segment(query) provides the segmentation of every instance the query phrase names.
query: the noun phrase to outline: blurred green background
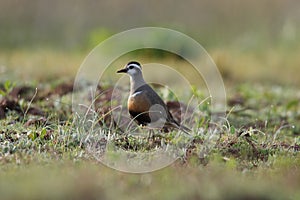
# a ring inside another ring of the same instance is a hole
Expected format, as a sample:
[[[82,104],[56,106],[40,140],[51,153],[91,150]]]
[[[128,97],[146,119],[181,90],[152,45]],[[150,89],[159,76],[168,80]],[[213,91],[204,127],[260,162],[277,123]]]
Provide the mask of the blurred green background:
[[[300,2],[296,0],[266,0],[240,1],[236,0],[220,1],[201,1],[193,0],[185,2],[176,0],[143,2],[135,0],[123,1],[116,0],[106,1],[96,1],[92,0],[84,1],[47,1],[29,0],[25,1],[3,0],[0,3],[0,54],[1,76],[11,74],[18,78],[31,79],[33,74],[38,78],[45,78],[43,70],[36,69],[47,68],[47,76],[74,76],[80,64],[89,51],[106,38],[115,33],[136,27],[155,26],[169,28],[180,31],[194,38],[205,48],[215,61],[226,80],[235,82],[256,81],[283,84],[300,84],[300,79],[296,72],[300,66],[300,60],[299,56],[300,50]]]

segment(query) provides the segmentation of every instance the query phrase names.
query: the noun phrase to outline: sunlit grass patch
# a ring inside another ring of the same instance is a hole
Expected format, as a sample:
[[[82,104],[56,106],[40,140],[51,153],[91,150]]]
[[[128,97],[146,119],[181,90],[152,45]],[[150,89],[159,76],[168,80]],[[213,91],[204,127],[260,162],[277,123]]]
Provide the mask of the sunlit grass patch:
[[[230,75],[224,79],[229,82],[227,90],[228,108],[223,125],[219,127],[219,133],[209,151],[205,151],[206,137],[210,127],[210,99],[206,99],[207,94],[200,87],[193,87],[191,93],[201,100],[197,107],[200,111],[184,123],[191,124],[192,128],[191,139],[186,146],[181,144],[181,136],[176,130],[166,133],[155,131],[154,137],[148,140],[148,130],[137,127],[137,132],[143,133],[139,138],[131,130],[121,131],[111,123],[111,110],[103,109],[112,104],[117,107],[126,103],[115,105],[118,101],[109,102],[110,85],[106,82],[100,89],[98,107],[99,117],[92,122],[105,137],[105,141],[97,141],[97,137],[86,139],[86,127],[78,125],[72,111],[72,83],[56,80],[43,83],[28,79],[25,87],[21,82],[5,77],[6,82],[0,83],[1,95],[1,108],[5,115],[1,115],[0,126],[0,193],[2,197],[31,199],[41,197],[56,199],[87,197],[128,198],[132,197],[130,191],[140,198],[152,199],[158,196],[162,198],[212,198],[217,199],[248,198],[260,198],[281,199],[287,197],[294,199],[299,199],[299,188],[300,112],[300,88],[276,84],[257,84],[241,83],[244,77],[248,80],[258,80],[256,68],[261,60],[255,60],[255,55],[249,58],[245,55],[240,57],[240,61],[234,61],[230,58],[221,58],[221,73]],[[99,159],[88,150],[95,150],[107,141],[111,142],[109,148],[116,148],[120,151],[126,150],[133,154],[151,152],[169,145],[174,145],[180,149],[176,153],[178,158],[173,165],[155,172],[142,175],[132,175],[118,172],[103,166]],[[9,62],[13,68],[6,68],[11,72],[17,69],[17,64],[32,57],[30,52],[11,57]],[[64,57],[65,53],[55,61],[71,59],[68,67],[62,70],[62,74],[74,74],[73,65],[80,56],[73,60],[73,55]],[[178,99],[167,90],[159,87],[155,88],[164,99],[173,103]],[[33,67],[24,73],[42,80],[45,74],[40,72],[33,73],[37,69]],[[238,64],[244,62],[248,66],[244,69],[237,68]],[[55,66],[48,73],[60,74]],[[41,61],[34,63],[28,63],[28,66],[40,66]],[[241,77],[237,77],[230,71],[231,67]],[[173,59],[166,59],[166,63],[178,62]],[[280,73],[281,69],[275,69],[271,73]],[[52,60],[44,65],[54,66]],[[283,82],[290,83],[283,77],[279,77]],[[91,141],[100,146],[89,146]],[[297,58],[292,62],[298,63]],[[80,90],[75,92],[83,94]],[[53,53],[53,58],[58,54]],[[248,73],[248,69],[253,71]]]

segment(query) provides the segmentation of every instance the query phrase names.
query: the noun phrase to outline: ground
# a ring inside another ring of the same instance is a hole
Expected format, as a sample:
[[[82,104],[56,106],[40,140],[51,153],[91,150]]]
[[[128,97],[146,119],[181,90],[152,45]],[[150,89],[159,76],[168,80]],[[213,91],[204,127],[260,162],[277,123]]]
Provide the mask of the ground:
[[[154,172],[142,174],[133,174],[121,172],[109,168],[98,161],[86,151],[86,146],[82,144],[80,132],[75,125],[71,102],[73,87],[73,79],[50,80],[40,83],[35,81],[19,82],[11,80],[1,82],[0,120],[0,142],[1,150],[0,155],[1,199],[38,199],[42,198],[57,199],[80,199],[84,198],[97,199],[102,198],[113,199],[117,198],[130,199],[134,198],[139,199],[243,199],[299,199],[300,175],[300,126],[300,93],[299,88],[292,85],[251,83],[229,82],[227,89],[227,106],[226,123],[222,126],[216,143],[206,156],[200,155],[200,150],[205,140],[198,133],[198,128],[193,129],[193,140],[174,163],[169,166]],[[146,139],[142,141],[134,139],[130,136],[121,134],[118,130],[110,126],[111,122],[108,118],[109,108],[103,106],[109,99],[109,95],[100,91],[109,91],[111,86],[107,84],[103,86],[99,85],[100,94],[106,94],[100,97],[99,113],[105,116],[99,122],[105,131],[114,130],[117,136],[112,138],[113,142],[121,148],[133,151],[147,151],[162,143],[162,136],[156,135],[151,143]],[[204,103],[200,108],[203,112],[203,116],[195,126],[205,131],[209,129],[209,108]],[[169,103],[170,108],[176,113],[176,109],[173,99],[166,99]],[[165,143],[172,139],[172,134],[167,134]]]

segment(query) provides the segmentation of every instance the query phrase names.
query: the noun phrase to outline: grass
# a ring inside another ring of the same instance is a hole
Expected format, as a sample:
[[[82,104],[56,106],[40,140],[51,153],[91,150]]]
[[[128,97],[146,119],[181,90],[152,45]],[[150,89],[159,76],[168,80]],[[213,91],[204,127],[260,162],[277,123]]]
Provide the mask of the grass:
[[[1,149],[0,154],[1,198],[6,199],[32,199],[47,198],[51,199],[82,198],[105,198],[109,199],[122,198],[126,199],[137,198],[151,199],[155,198],[194,199],[229,199],[252,198],[279,199],[286,198],[295,199],[299,198],[300,159],[299,155],[300,143],[300,116],[299,89],[281,86],[254,86],[250,84],[243,84],[230,88],[228,95],[229,110],[233,110],[227,116],[227,121],[221,129],[221,134],[216,144],[206,156],[200,156],[203,139],[204,135],[198,134],[197,129],[193,132],[194,138],[188,147],[175,163],[168,167],[155,172],[138,175],[124,173],[105,167],[86,151],[85,147],[81,142],[82,135],[75,125],[70,105],[71,98],[68,90],[64,93],[47,93],[47,90],[56,91],[64,85],[60,83],[47,83],[39,86],[38,92],[32,100],[36,85],[31,86],[27,92],[15,99],[20,108],[12,108],[0,122],[0,141]],[[134,151],[147,151],[154,147],[146,141],[137,140],[133,137],[118,134],[110,139],[122,148]],[[10,91],[21,85],[5,84],[12,87],[2,98],[14,99]],[[199,125],[206,130],[208,121],[204,118]],[[29,112],[30,108],[34,108],[43,112],[39,115]],[[210,110],[203,106],[204,115]],[[160,141],[156,145],[161,143],[161,139],[158,135],[155,140]]]
[[[279,170],[273,169],[256,171],[255,177],[247,172],[242,173],[233,171],[230,167],[216,159],[210,162],[212,163],[206,167],[200,166],[191,168],[174,166],[149,174],[139,175],[121,173],[86,160],[77,162],[69,161],[64,160],[63,164],[60,160],[50,163],[42,163],[44,167],[36,167],[42,164],[38,163],[27,166],[21,170],[13,170],[2,172],[2,176],[6,181],[2,181],[1,193],[2,197],[8,196],[9,197],[31,199],[45,198],[56,199],[72,198],[77,199],[87,198],[96,199],[102,198],[109,199],[122,198],[126,199],[139,198],[151,199],[156,198],[163,199],[167,198],[180,199],[186,198],[191,199],[197,199],[201,198],[210,199],[238,199],[242,198],[267,199],[298,198],[299,192],[297,195],[297,177],[293,177],[294,172],[287,170]],[[282,179],[278,180],[273,176],[278,177],[278,172],[287,174]],[[296,163],[289,163],[290,166],[297,165]],[[18,192],[11,191],[16,189]]]
[[[5,114],[0,121],[0,189],[1,199],[67,199],[98,198],[113,199],[119,198],[128,199],[167,199],[239,199],[243,198],[254,199],[299,199],[300,158],[299,154],[300,144],[300,91],[298,87],[299,79],[296,72],[299,60],[296,55],[299,49],[289,52],[278,49],[259,53],[255,51],[241,52],[234,49],[213,49],[209,51],[219,67],[225,81],[227,95],[228,111],[225,124],[220,129],[220,135],[208,153],[203,150],[209,129],[210,106],[205,103],[200,104],[201,116],[193,116],[193,137],[188,146],[182,147],[178,153],[179,157],[173,164],[157,171],[138,175],[116,171],[103,165],[88,152],[86,143],[83,143],[83,128],[76,125],[76,117],[72,114],[71,100],[72,78],[76,73],[75,66],[79,66],[83,58],[82,54],[73,52],[69,53],[50,50],[29,51],[23,50],[0,53],[1,64],[0,107],[9,107]],[[152,142],[129,135],[125,135],[111,125],[106,108],[108,100],[105,92],[100,97],[98,108],[102,115],[101,122],[105,137],[119,148],[134,152],[151,152],[156,146],[172,144],[179,145],[174,131],[164,136],[157,135]],[[140,58],[142,62],[152,61],[177,66],[186,66],[185,62],[167,58],[153,58],[149,54],[147,58]],[[175,100],[173,95],[159,87],[155,89],[167,100]],[[109,92],[109,86],[114,82],[114,72],[106,72],[111,79],[102,89]],[[194,87],[198,97],[205,98],[205,92]],[[128,60],[127,56],[115,62],[113,68]],[[287,63],[284,73],[280,63]],[[42,65],[46,70],[35,70]],[[148,77],[160,79],[160,77]],[[127,90],[124,90],[124,98]]]

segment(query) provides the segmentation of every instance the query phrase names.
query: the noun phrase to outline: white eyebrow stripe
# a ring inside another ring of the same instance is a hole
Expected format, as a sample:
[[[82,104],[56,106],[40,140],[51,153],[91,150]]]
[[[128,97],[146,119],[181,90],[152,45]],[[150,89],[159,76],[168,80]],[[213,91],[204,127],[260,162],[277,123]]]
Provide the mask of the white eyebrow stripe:
[[[133,63],[129,65],[128,64],[127,68],[131,66],[133,66],[139,68],[141,71],[141,67],[138,65]]]

